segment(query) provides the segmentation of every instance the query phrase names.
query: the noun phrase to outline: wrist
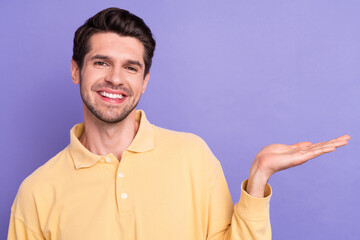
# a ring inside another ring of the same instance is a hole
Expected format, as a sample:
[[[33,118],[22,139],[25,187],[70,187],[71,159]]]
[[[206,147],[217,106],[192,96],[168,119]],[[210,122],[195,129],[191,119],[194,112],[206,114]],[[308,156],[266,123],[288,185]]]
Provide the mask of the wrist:
[[[245,190],[246,192],[254,197],[263,198],[267,182],[268,182],[270,176],[258,170],[257,171],[253,171],[249,176],[247,185]]]

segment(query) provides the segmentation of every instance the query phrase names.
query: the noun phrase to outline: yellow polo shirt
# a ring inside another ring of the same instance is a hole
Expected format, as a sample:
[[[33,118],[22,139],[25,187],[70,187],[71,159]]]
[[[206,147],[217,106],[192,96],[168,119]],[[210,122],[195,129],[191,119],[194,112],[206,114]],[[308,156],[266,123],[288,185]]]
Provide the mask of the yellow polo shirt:
[[[136,117],[140,124],[138,132],[130,146],[123,154],[120,162],[112,153],[102,156],[96,155],[87,150],[78,140],[84,129],[84,124],[75,125],[70,132],[70,144],[62,151],[24,180],[20,187],[12,208],[8,236],[9,240],[17,239],[86,240],[161,240],[244,239],[271,239],[271,231],[269,217],[269,203],[271,190],[268,185],[265,193],[267,197],[261,199],[252,197],[243,190],[239,201],[234,207],[221,166],[202,139],[192,134],[172,131],[149,124],[143,111],[137,111]],[[245,180],[242,185],[242,189],[247,185]]]

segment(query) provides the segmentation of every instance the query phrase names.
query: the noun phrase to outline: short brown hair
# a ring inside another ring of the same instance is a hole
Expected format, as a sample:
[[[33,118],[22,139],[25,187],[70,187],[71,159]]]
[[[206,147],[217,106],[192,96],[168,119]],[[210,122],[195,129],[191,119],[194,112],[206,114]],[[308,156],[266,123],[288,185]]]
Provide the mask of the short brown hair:
[[[90,51],[89,40],[94,34],[104,32],[111,32],[119,34],[121,36],[125,36],[137,38],[143,45],[145,50],[143,55],[145,66],[144,77],[149,72],[156,44],[151,31],[149,27],[145,24],[143,20],[135,15],[126,10],[117,8],[108,8],[99,12],[95,15],[87,20],[82,26],[77,29],[74,37],[73,54],[72,58],[78,65],[80,69],[82,68],[85,55]]]

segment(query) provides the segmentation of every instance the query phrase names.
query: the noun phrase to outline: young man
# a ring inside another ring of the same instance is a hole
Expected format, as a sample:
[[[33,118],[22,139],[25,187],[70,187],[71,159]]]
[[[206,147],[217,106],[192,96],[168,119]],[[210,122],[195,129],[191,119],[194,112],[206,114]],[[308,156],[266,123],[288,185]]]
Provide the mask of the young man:
[[[80,91],[83,102],[84,123],[76,125],[70,130],[70,144],[63,150],[27,178],[21,185],[11,210],[11,215],[8,239],[97,239],[139,239],[165,239],[192,240],[209,239],[272,239],[269,216],[269,203],[271,190],[267,182],[271,175],[278,171],[301,164],[312,158],[331,151],[346,144],[350,137],[345,136],[325,142],[314,144],[304,142],[293,145],[284,145],[276,144],[265,147],[257,154],[250,170],[249,179],[243,182],[240,201],[234,206],[219,162],[200,138],[192,134],[176,132],[160,128],[150,124],[147,120],[144,111],[136,111],[136,106],[148,83],[151,61],[155,47],[155,43],[150,30],[140,18],[124,10],[111,8],[99,12],[76,31],[74,41],[73,58],[71,62],[71,73],[74,84],[80,84]]]

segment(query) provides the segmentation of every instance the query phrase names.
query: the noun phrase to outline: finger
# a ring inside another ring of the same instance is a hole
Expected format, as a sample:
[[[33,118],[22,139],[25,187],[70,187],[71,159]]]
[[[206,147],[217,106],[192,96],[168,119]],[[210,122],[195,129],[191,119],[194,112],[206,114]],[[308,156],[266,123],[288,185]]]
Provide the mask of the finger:
[[[343,141],[343,140],[347,141],[351,139],[352,138],[348,135],[344,135],[339,137],[338,137],[334,139],[327,141],[330,142]]]
[[[346,135],[333,139],[329,141],[326,142],[333,144],[332,143],[336,144],[341,143],[347,143],[348,141],[349,139],[350,141],[350,137],[349,135]]]
[[[331,152],[335,150],[335,147],[317,147],[319,148],[302,150],[297,151],[294,153],[284,155],[282,161],[284,162],[288,162],[283,164],[284,165],[283,169],[300,165],[305,163],[310,160],[319,156],[323,154]]]
[[[327,153],[334,151],[335,151],[336,148],[343,146],[347,144],[347,142],[346,140],[342,140],[335,143],[329,144],[324,146],[313,148],[307,152],[303,152],[305,158],[309,158],[307,159],[309,160],[316,157],[321,155]]]
[[[349,140],[352,138],[348,135],[344,135],[342,136],[341,136],[337,138],[334,139],[341,140]]]
[[[348,144],[348,140],[340,140],[332,143],[334,146],[335,147],[337,148]]]
[[[341,144],[338,146],[341,146],[346,145],[348,140],[350,140],[350,136],[349,135],[345,135],[340,137],[339,137],[331,140],[317,143],[314,144],[310,147],[312,148],[334,144],[336,145]]]
[[[301,142],[291,145],[292,146],[296,148],[308,147],[309,146],[313,144],[310,142]]]
[[[336,137],[335,139],[328,141],[316,143],[309,147],[312,148],[322,147],[325,146],[336,145],[340,144],[342,146],[341,144],[346,143],[347,145],[347,140],[341,139],[337,139],[336,141]]]
[[[333,152],[336,148],[332,146],[328,146],[324,147],[321,147],[313,149],[304,153],[302,157],[303,157],[302,161],[306,162],[307,161],[314,158],[326,153]]]
[[[339,140],[335,141],[332,141],[324,142],[317,144],[312,145],[310,148],[310,149],[314,149],[328,147],[333,147],[337,148],[348,144],[348,141],[346,140]]]

